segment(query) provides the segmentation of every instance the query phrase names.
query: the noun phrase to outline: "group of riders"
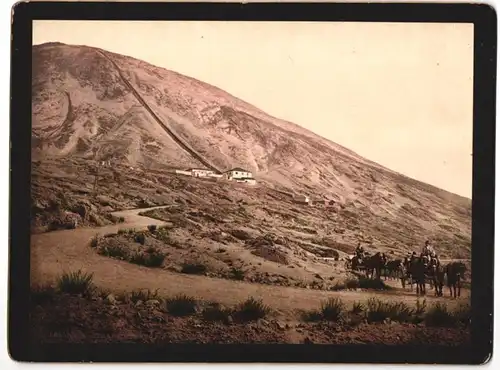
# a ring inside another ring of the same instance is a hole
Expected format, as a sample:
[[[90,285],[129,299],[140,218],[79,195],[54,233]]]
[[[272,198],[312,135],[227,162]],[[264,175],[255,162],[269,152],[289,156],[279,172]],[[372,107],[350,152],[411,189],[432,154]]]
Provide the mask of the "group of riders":
[[[460,295],[460,281],[463,277],[465,270],[465,265],[461,262],[451,262],[443,265],[434,249],[427,239],[420,253],[414,251],[407,254],[404,258],[391,260],[382,252],[377,252],[371,256],[359,243],[355,251],[355,255],[347,260],[347,268],[354,270],[364,270],[367,276],[375,277],[380,279],[384,272],[385,278],[389,277],[400,278],[404,289],[406,282],[410,283],[411,288],[415,282],[417,289],[417,294],[425,293],[425,285],[428,281],[436,290],[436,295],[442,295],[442,287],[444,283],[445,274],[446,276],[451,295],[451,286],[453,286],[454,296]]]
[[[428,240],[426,240],[423,248],[419,255],[416,251],[410,252],[405,256],[402,262],[403,266],[408,270],[411,265],[415,260],[420,259],[425,267],[437,267],[441,265],[441,263],[437,254],[432,246]],[[357,260],[357,265],[361,265],[368,252],[365,251],[360,242],[356,249],[354,258]],[[380,254],[382,261],[387,262],[387,257],[384,252]]]

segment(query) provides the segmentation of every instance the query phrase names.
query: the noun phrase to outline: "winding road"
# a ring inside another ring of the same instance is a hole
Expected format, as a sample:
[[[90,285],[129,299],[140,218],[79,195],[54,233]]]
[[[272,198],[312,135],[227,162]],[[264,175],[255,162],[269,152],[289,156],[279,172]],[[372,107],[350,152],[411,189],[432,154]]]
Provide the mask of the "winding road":
[[[51,284],[63,273],[80,269],[94,274],[94,282],[96,286],[116,293],[144,289],[157,290],[163,296],[170,296],[178,294],[186,294],[205,300],[217,301],[223,304],[233,305],[251,296],[262,298],[264,302],[274,309],[284,314],[296,315],[296,310],[319,308],[321,301],[329,297],[341,297],[347,304],[372,297],[401,300],[413,305],[416,301],[415,293],[399,290],[387,292],[369,292],[343,291],[333,292],[290,287],[274,286],[171,272],[163,269],[149,268],[99,255],[90,247],[90,240],[97,234],[115,233],[120,229],[126,228],[145,229],[152,224],[164,226],[165,222],[139,215],[138,213],[167,206],[121,211],[112,214],[126,218],[124,223],[95,228],[83,228],[71,230],[63,230],[31,235],[31,285]],[[434,298],[432,290],[426,298],[428,301],[441,300],[456,302],[447,296],[443,298]],[[464,289],[463,295],[466,299],[470,292]]]

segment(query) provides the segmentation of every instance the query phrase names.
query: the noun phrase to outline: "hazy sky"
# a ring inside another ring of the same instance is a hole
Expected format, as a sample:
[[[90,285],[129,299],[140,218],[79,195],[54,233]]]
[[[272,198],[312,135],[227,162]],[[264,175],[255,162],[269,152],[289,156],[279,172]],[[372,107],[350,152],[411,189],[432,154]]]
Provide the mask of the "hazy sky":
[[[33,25],[33,44],[51,41],[93,46],[134,57],[196,78],[219,87],[277,117],[297,123],[374,161],[409,176],[470,198],[472,190],[473,24],[388,23],[227,22],[35,21]]]

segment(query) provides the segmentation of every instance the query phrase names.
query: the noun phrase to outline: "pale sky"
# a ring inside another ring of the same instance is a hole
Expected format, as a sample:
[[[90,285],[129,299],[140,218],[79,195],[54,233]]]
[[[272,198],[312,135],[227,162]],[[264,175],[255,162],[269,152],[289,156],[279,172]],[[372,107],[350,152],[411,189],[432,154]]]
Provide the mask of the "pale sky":
[[[127,21],[33,21],[33,43],[38,44],[51,41],[92,46],[131,56],[212,84],[256,106],[274,116],[296,123],[391,169],[455,193],[471,198],[472,187],[473,71],[473,24],[305,22],[289,22]]]

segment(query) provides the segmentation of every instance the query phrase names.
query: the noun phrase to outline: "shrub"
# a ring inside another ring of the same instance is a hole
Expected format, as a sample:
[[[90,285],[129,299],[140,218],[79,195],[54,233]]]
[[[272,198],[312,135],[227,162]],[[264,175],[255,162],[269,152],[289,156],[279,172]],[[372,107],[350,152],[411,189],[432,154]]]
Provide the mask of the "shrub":
[[[124,247],[115,245],[111,245],[109,246],[105,246],[99,249],[98,253],[105,256],[117,258],[122,259],[128,259],[128,252]]]
[[[136,233],[134,237],[135,242],[140,243],[138,244],[144,245],[146,241],[146,235],[143,233]]]
[[[128,230],[126,229],[119,229],[118,231],[118,235],[122,235],[128,233]]]
[[[161,298],[158,294],[158,290],[152,291],[148,289],[146,290],[133,291],[130,296],[130,300],[135,303],[140,300],[144,302],[155,299],[156,300],[160,300]]]
[[[345,283],[342,283],[337,282],[331,287],[330,288],[331,291],[339,291],[347,289]]]
[[[58,288],[61,292],[71,294],[75,294],[90,295],[95,291],[95,287],[93,283],[93,274],[84,273],[80,270],[69,273],[65,273],[58,279],[57,284]]]
[[[353,304],[350,312],[354,314],[359,314],[365,311],[366,307],[360,302],[354,302]]]
[[[329,298],[328,300],[322,303],[321,308],[321,314],[323,318],[328,321],[339,321],[342,317],[345,306],[344,305],[340,298]]]
[[[150,232],[153,232],[157,230],[157,225],[155,225],[151,224],[153,225],[148,225],[147,227]]]
[[[147,255],[141,252],[136,252],[130,256],[129,261],[130,262],[139,265],[146,266],[147,262]]]
[[[425,314],[427,307],[426,300],[420,301],[420,299],[417,299],[415,313],[416,316],[421,316]]]
[[[248,299],[241,303],[236,307],[235,316],[238,320],[245,322],[250,321],[254,321],[264,317],[270,312],[270,308],[261,301],[263,300],[258,300],[252,297],[248,298]]]
[[[91,240],[90,242],[90,246],[95,249],[96,248],[97,248],[99,241],[99,236],[97,233]]]
[[[411,321],[415,311],[411,308],[404,302],[389,302],[383,301],[379,299],[374,298],[370,298],[367,302],[367,318],[368,322],[381,322],[387,319],[390,319],[394,321],[405,322]]]
[[[42,305],[49,302],[52,302],[56,293],[56,289],[51,286],[47,285],[43,286],[39,286],[34,288],[32,288],[30,295],[30,300],[32,304],[37,305]]]
[[[457,318],[452,311],[448,310],[447,306],[441,303],[437,303],[429,309],[425,316],[424,321],[427,326],[437,326],[448,327],[455,326],[458,322]]]
[[[151,253],[150,253],[146,259],[146,266],[149,267],[161,267],[167,255],[157,250]]]
[[[310,311],[305,311],[301,313],[301,316],[304,321],[311,322],[318,321],[322,320],[322,314],[320,311],[316,310],[312,310]]]
[[[470,323],[471,319],[471,309],[470,304],[466,303],[468,304],[462,304],[458,306],[454,313],[454,315],[457,321],[463,325],[467,327]]]
[[[181,272],[187,274],[203,274],[207,271],[207,267],[205,265],[197,263],[183,263],[182,265]]]
[[[171,240],[168,233],[167,229],[164,227],[160,227],[159,229],[158,227],[156,234],[155,234],[157,238],[165,243],[171,243]]]
[[[390,290],[391,288],[392,287],[386,285],[382,280],[378,279],[371,279],[364,277],[360,277],[358,278],[359,288],[363,289],[384,290]]]
[[[163,253],[155,249],[154,251],[150,253],[136,252],[130,257],[129,262],[139,265],[150,267],[162,267],[166,254]]]
[[[203,318],[207,321],[217,321],[228,322],[229,318],[229,316],[231,316],[232,311],[229,309],[223,307],[218,303],[214,302],[207,305],[202,312],[202,314]]]
[[[225,253],[226,251],[226,249],[224,248],[218,248],[216,251],[216,253]]]
[[[351,278],[345,279],[343,283],[337,283],[330,289],[336,291],[348,289],[346,290],[355,290],[359,288],[361,289],[378,290],[387,290],[392,289],[391,287],[386,285],[382,280],[378,279],[369,279],[365,277],[360,277],[356,278]]]
[[[244,280],[245,274],[246,273],[242,270],[238,268],[232,267],[231,270],[231,278],[235,280],[240,280],[240,281]]]
[[[118,217],[118,223],[124,223],[125,222],[125,218],[123,216],[119,216],[121,217]]]
[[[170,298],[166,300],[166,308],[169,313],[175,316],[187,316],[192,315],[196,313],[197,303],[196,299],[192,297],[185,295],[177,295],[176,297]]]
[[[360,283],[358,279],[351,278],[345,280],[345,287],[349,290],[355,290],[360,287]]]

